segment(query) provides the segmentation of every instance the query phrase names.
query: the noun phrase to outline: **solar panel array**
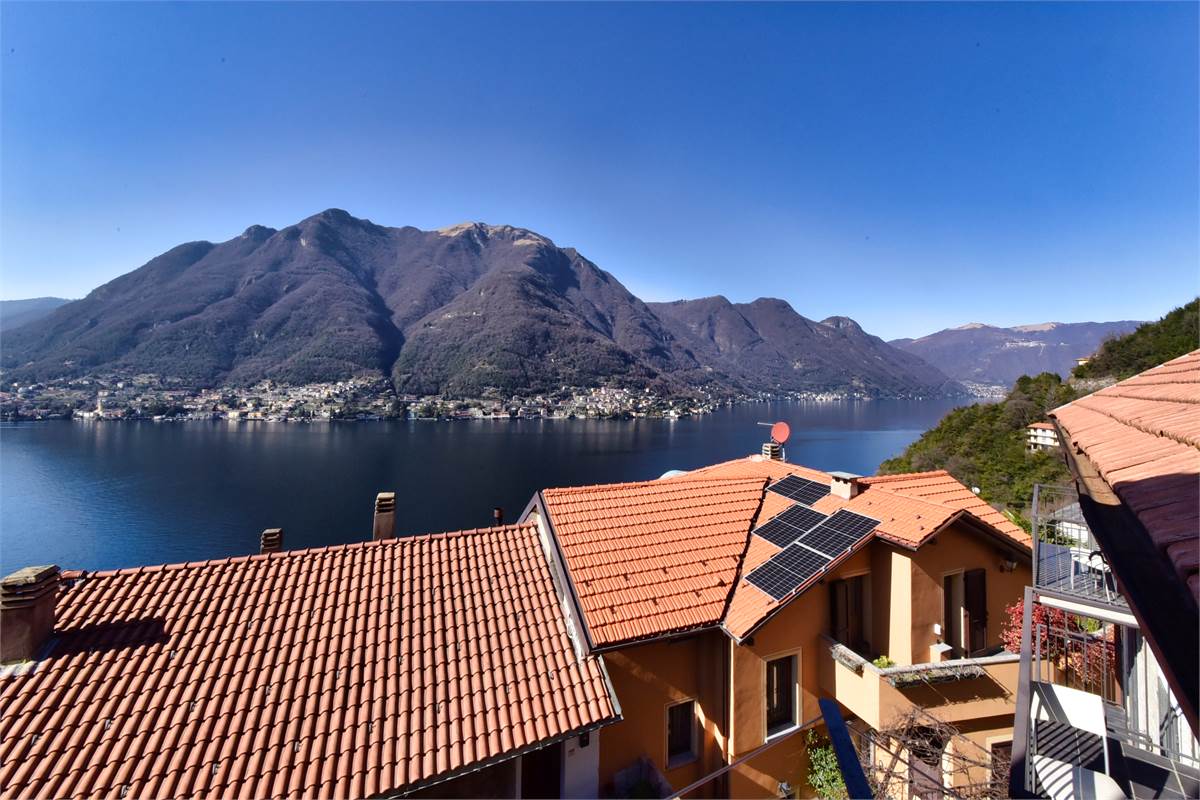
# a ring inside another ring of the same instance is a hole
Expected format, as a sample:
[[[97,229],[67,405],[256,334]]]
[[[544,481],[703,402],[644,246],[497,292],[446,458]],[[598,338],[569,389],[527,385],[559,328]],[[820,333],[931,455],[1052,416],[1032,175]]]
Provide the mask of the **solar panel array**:
[[[842,553],[858,544],[875,529],[879,521],[865,516],[842,510],[829,517],[802,506],[793,506],[755,531],[784,549],[748,574],[746,580],[777,600],[782,599],[825,568]],[[794,521],[819,519],[813,528],[794,534],[799,528],[783,520],[789,513]]]
[[[794,476],[787,476],[769,487],[768,489],[792,500],[810,505],[830,493],[830,489],[827,484]]]

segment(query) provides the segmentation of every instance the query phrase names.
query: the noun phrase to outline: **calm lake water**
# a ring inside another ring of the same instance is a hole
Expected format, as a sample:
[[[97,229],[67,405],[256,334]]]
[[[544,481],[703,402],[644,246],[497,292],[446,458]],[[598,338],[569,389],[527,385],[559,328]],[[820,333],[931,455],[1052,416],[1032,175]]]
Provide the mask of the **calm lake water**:
[[[370,537],[375,493],[397,491],[398,532],[421,532],[486,526],[497,504],[514,520],[538,488],[654,478],[671,469],[688,469],[757,452],[768,431],[755,422],[786,420],[792,427],[787,460],[825,469],[871,474],[881,461],[899,452],[958,403],[944,400],[823,403],[767,403],[738,406],[696,419],[613,421],[551,420],[301,424],[256,422],[121,423],[35,422],[0,426],[0,575],[27,565],[54,563],[66,568],[97,569],[223,557],[257,552],[259,533],[266,527],[283,527],[288,549],[363,540]]]

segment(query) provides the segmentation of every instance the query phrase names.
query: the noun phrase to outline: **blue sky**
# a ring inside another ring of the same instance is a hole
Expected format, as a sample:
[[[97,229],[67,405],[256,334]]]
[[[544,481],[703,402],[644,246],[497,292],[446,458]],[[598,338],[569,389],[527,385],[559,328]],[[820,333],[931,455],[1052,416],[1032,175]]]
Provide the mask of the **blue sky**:
[[[0,297],[78,296],[185,240],[226,240],[253,223],[282,227],[330,206],[385,224],[434,228],[470,219],[529,227],[582,252],[648,301],[723,294],[736,301],[779,295],[808,317],[847,315],[888,339],[979,320],[997,324],[1155,317],[1197,294],[1200,275],[1197,4],[602,5],[4,4],[0,7]]]

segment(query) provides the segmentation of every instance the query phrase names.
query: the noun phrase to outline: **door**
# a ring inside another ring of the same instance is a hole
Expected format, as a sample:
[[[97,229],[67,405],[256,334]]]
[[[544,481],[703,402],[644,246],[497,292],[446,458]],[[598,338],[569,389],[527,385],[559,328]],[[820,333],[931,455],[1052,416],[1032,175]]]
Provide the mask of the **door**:
[[[521,797],[537,799],[561,797],[561,789],[562,743],[560,742],[523,755],[521,769]]]
[[[976,653],[985,649],[987,645],[987,614],[986,571],[982,569],[975,569],[964,572],[964,602],[968,628],[967,639],[969,653]]]

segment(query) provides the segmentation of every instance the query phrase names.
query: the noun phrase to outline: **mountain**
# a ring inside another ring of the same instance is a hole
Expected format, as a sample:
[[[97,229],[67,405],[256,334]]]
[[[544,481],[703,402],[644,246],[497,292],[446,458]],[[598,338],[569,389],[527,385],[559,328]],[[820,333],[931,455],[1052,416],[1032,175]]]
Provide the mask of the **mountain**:
[[[690,322],[711,300],[649,306],[630,293],[618,280],[570,248],[561,248],[542,235],[520,228],[467,223],[433,231],[385,227],[333,208],[278,231],[257,225],[225,243],[195,242],[180,245],[43,318],[8,333],[0,344],[0,365],[9,380],[41,380],[97,372],[152,373],[200,386],[250,384],[267,378],[294,385],[360,376],[389,377],[399,392],[477,397],[489,389],[532,392],[609,383],[674,391],[707,388],[720,392],[768,390],[854,391],[871,395],[925,396],[959,389],[940,372],[870,336],[845,317],[815,323],[795,313],[784,301],[766,299],[718,311],[745,341],[734,343],[696,331]]]
[[[1135,321],[1060,323],[1053,322],[1004,328],[977,323],[940,331],[917,339],[896,339],[889,344],[918,356],[956,380],[1010,386],[1020,376],[1052,372],[1066,378],[1075,366],[1076,359],[1089,356],[1107,339],[1130,332],[1142,323]]]
[[[750,303],[736,304],[721,296],[649,305],[678,341],[682,342],[703,365],[743,386],[769,391],[818,391],[833,386],[858,390],[868,394],[943,394],[961,390],[935,367],[864,332],[856,322],[846,317],[831,317],[818,323],[802,316],[783,300],[763,298]]]
[[[72,301],[66,299],[51,297],[0,301],[0,331],[10,330],[46,316],[57,308]]]
[[[1130,334],[1106,341],[1087,363],[1076,368],[1073,374],[1077,379],[1102,379],[1121,380],[1188,353],[1200,346],[1200,297],[1164,315],[1160,320],[1143,324]]]

